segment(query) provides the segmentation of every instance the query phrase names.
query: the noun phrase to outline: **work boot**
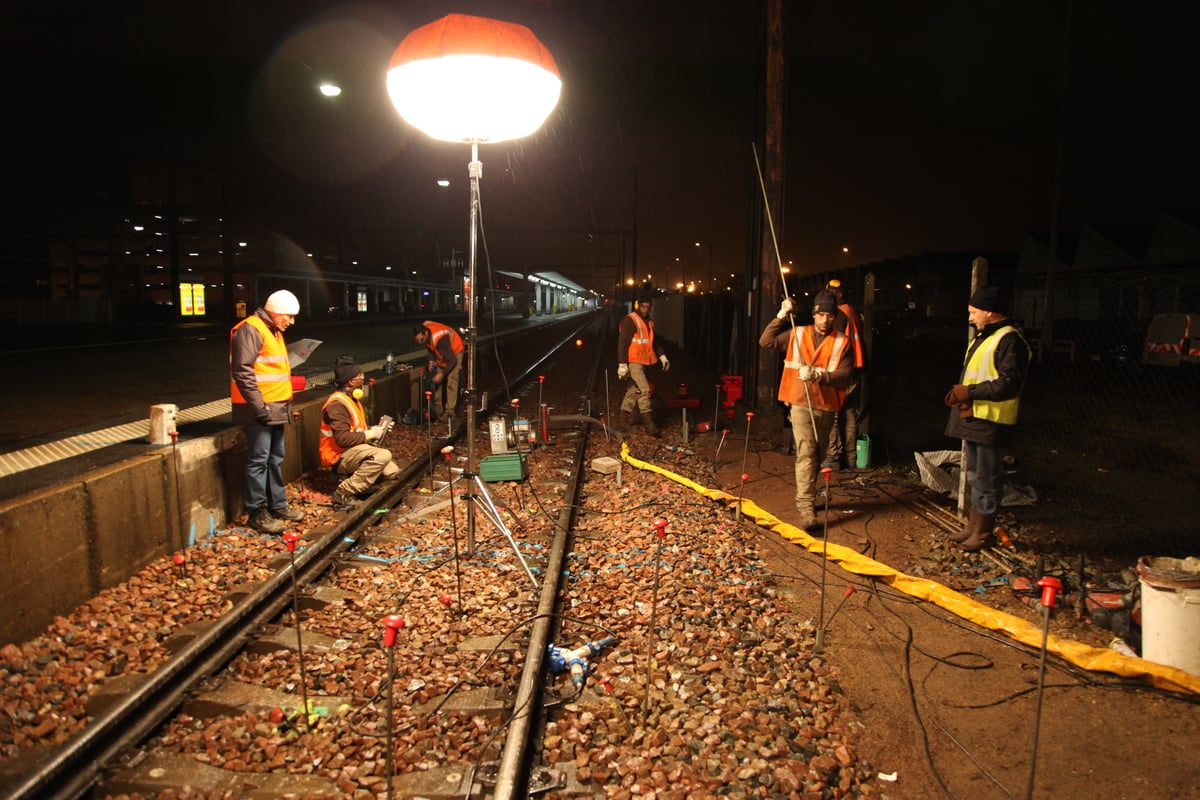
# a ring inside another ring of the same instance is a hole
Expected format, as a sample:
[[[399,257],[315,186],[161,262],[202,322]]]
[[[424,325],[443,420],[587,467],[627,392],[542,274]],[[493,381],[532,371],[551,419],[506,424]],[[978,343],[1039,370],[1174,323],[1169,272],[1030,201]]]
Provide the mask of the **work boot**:
[[[282,534],[288,527],[282,522],[273,518],[266,506],[252,511],[248,519],[248,525],[252,528],[266,534]]]
[[[973,537],[979,529],[982,515],[976,509],[972,507],[969,512],[968,520],[963,529],[956,533],[948,536],[949,540],[956,543],[962,543]]]
[[[280,508],[274,508],[270,510],[270,515],[275,519],[298,523],[305,519],[305,514],[298,510],[285,505]]]
[[[336,491],[331,498],[332,507],[334,511],[343,511],[348,510],[354,506],[358,499],[354,495],[346,493],[340,491]]]
[[[819,532],[818,522],[815,515],[813,505],[810,501],[809,503],[799,503],[797,506],[798,513],[797,526],[809,532]]]
[[[660,436],[660,430],[656,425],[650,413],[645,413],[643,416],[643,424],[645,433],[651,436],[656,437]]]
[[[621,428],[625,430],[630,430],[637,425],[636,412],[622,409],[619,415],[619,419],[618,423]]]
[[[985,514],[979,513],[979,524],[972,536],[961,543],[960,547],[965,552],[976,552],[994,543],[993,533],[995,514]]]

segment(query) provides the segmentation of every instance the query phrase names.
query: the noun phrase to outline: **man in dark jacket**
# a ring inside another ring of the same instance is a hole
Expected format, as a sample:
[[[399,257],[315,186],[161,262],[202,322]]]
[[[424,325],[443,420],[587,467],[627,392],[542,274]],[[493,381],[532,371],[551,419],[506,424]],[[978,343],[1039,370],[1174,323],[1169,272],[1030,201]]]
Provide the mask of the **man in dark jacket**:
[[[945,434],[964,441],[966,477],[971,490],[971,505],[967,523],[962,531],[949,537],[969,553],[990,545],[993,537],[994,522],[1002,496],[1004,474],[1002,460],[1013,435],[1018,414],[1020,398],[1032,352],[1021,331],[1008,320],[1004,302],[994,286],[977,290],[969,301],[968,318],[976,333],[968,347],[960,380],[946,395],[944,403],[951,408]]]
[[[264,305],[231,329],[230,360],[232,422],[246,426],[247,450],[245,473],[244,500],[250,526],[264,533],[277,534],[287,529],[283,521],[300,522],[305,518],[302,512],[288,507],[281,467],[285,457],[285,425],[292,423],[292,388],[289,359],[282,335],[293,323],[299,311],[299,301],[289,290],[279,290],[270,295]]]

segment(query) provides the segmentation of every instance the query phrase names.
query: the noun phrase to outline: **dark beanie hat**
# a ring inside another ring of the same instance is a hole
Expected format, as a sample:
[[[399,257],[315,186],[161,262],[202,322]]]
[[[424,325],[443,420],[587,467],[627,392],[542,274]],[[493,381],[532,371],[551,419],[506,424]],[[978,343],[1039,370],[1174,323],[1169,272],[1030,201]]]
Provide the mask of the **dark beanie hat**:
[[[342,360],[337,363],[334,370],[335,380],[338,386],[343,386],[351,381],[362,372],[362,368],[358,364],[351,360]]]
[[[1000,293],[996,287],[984,287],[977,290],[971,297],[968,305],[981,310],[995,312],[1004,313],[1005,309]]]
[[[835,313],[837,310],[837,300],[834,294],[824,290],[817,293],[814,299],[813,313]]]

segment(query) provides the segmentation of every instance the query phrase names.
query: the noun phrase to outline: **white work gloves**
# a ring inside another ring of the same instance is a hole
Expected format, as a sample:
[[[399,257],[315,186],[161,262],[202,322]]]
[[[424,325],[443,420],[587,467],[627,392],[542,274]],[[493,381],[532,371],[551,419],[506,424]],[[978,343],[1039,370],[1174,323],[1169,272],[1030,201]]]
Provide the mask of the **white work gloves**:
[[[780,309],[776,316],[781,320],[786,318],[793,312],[794,304],[790,297],[785,297],[781,303]]]
[[[384,434],[385,428],[381,425],[376,425],[367,429],[365,432],[366,441],[370,442],[379,440]]]
[[[627,378],[629,373],[629,369],[627,364],[623,363],[618,365],[617,376],[619,380],[623,380]]]
[[[659,356],[659,361],[664,372],[669,371],[670,365],[669,360],[665,354]]]
[[[798,369],[799,378],[804,381],[820,382],[827,371],[826,369],[803,364]]]

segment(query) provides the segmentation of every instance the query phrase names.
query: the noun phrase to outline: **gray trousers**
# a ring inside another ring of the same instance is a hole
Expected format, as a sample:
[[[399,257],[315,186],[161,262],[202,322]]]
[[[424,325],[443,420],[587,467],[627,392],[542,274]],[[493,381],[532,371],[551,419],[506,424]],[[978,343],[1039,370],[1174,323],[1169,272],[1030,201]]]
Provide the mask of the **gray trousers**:
[[[995,445],[984,445],[965,441],[966,477],[971,489],[971,498],[974,508],[984,515],[992,515],[997,514],[1002,498],[1004,476],[1003,463],[1003,448]]]

